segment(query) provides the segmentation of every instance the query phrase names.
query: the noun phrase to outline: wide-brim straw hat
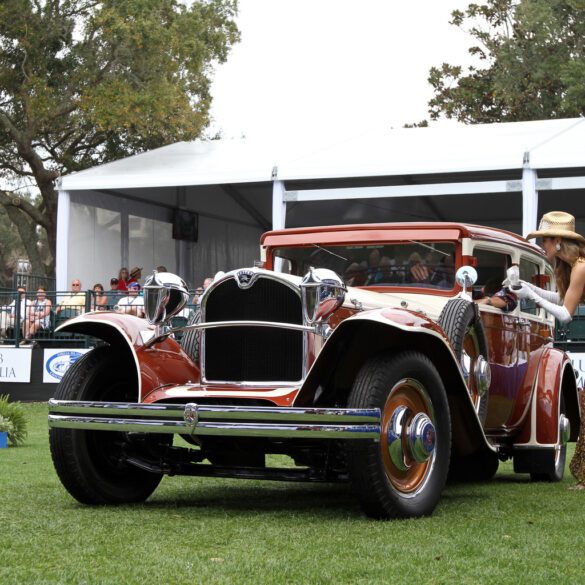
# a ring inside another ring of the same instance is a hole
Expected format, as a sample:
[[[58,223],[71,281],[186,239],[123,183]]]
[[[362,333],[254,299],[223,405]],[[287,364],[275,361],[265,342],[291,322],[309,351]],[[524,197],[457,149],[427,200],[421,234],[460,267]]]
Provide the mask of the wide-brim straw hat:
[[[585,243],[584,237],[575,232],[575,217],[568,213],[559,211],[554,211],[545,214],[541,219],[538,230],[530,233],[526,236],[526,239],[541,237],[559,237],[576,240]]]
[[[129,273],[131,277],[133,277],[137,274],[141,272],[142,272],[143,268],[144,267],[136,266],[131,269],[130,273]]]

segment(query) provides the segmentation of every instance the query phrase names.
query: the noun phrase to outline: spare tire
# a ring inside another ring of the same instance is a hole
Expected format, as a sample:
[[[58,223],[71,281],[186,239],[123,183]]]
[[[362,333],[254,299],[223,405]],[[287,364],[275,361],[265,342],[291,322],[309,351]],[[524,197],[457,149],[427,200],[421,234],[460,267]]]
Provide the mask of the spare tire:
[[[185,329],[180,344],[182,348],[188,356],[192,359],[195,364],[199,363],[201,333],[201,329]],[[187,322],[187,326],[201,323],[201,311],[197,307]]]
[[[474,372],[480,356],[487,361],[488,357],[488,350],[485,332],[479,314],[477,305],[464,299],[458,298],[449,300],[441,312],[438,322],[450,340],[455,354],[466,379],[470,396],[479,419],[483,426],[486,420],[488,403],[488,391],[481,392],[478,387]]]

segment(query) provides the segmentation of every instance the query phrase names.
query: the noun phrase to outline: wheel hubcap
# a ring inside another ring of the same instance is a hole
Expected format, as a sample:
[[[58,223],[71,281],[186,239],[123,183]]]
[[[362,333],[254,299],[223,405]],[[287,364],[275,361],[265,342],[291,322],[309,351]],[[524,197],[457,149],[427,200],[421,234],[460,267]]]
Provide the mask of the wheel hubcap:
[[[394,488],[406,495],[414,495],[424,484],[432,467],[436,448],[436,434],[433,408],[425,389],[418,381],[409,378],[400,380],[391,390],[384,406],[382,426],[381,449],[387,476]]]

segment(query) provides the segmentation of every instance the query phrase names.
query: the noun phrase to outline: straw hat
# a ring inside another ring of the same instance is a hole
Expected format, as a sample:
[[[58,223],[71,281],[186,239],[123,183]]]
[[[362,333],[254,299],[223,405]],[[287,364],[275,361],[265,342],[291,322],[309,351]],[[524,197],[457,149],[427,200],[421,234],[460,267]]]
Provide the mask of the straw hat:
[[[565,212],[558,211],[554,211],[545,214],[542,218],[538,230],[530,233],[525,237],[528,239],[539,237],[559,237],[577,240],[585,244],[584,237],[575,232],[575,217]]]
[[[143,267],[137,266],[136,266],[132,268],[130,272],[130,276],[133,277],[142,271]]]

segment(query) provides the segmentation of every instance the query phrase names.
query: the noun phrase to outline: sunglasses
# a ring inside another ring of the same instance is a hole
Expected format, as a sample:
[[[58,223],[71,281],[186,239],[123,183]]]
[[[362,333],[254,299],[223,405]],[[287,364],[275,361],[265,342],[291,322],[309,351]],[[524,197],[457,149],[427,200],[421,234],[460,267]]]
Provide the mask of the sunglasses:
[[[81,286],[80,283],[72,283],[71,287],[72,286],[77,287]]]

